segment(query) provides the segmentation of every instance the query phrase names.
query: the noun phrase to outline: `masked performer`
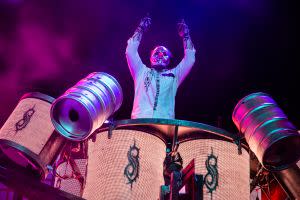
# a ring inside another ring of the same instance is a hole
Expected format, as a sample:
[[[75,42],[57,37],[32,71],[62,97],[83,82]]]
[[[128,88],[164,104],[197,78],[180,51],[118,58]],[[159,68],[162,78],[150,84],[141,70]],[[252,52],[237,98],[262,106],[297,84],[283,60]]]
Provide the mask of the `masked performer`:
[[[143,17],[140,22],[132,37],[127,41],[126,56],[129,69],[134,81],[134,91],[135,89],[133,108],[131,115],[131,119],[140,118],[160,118],[175,119],[175,98],[177,90],[179,86],[190,72],[195,61],[195,50],[189,33],[189,29],[184,20],[180,21],[177,26],[179,36],[183,39],[184,56],[180,63],[175,67],[171,67],[169,66],[172,55],[170,51],[165,46],[158,46],[153,49],[151,53],[150,60],[151,66],[147,67],[142,61],[139,55],[138,50],[142,37],[143,33],[147,31],[151,24],[151,17]]]

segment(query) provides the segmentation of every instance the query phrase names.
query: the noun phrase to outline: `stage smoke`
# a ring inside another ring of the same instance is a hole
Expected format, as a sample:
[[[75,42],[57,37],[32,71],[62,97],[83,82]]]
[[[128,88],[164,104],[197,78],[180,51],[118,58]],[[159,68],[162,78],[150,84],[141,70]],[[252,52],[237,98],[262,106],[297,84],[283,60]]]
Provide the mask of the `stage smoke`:
[[[100,72],[95,72],[90,74],[85,78],[81,80],[74,86],[69,89],[61,96],[54,101],[51,108],[51,118],[55,128],[59,133],[70,140],[81,141],[85,139],[104,123],[110,116],[120,108],[123,98],[122,88],[114,77],[106,73]]]
[[[246,140],[249,145],[250,149],[254,152],[258,159],[266,169],[276,171],[285,169],[298,161],[300,157],[300,153],[299,149],[300,145],[300,135],[297,130],[284,113],[278,106],[271,96],[265,93],[258,92],[249,95],[241,99],[235,107],[232,116],[233,122],[242,134],[244,134]]]

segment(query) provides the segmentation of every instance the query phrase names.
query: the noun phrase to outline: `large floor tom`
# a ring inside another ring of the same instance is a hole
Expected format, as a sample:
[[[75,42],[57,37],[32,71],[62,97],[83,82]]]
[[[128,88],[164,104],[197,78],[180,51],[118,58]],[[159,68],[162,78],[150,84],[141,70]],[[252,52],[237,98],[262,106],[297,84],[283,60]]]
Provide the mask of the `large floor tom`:
[[[22,168],[27,169],[35,173],[42,178],[45,178],[48,172],[47,165],[51,164],[55,159],[64,143],[65,139],[57,133],[55,131],[50,118],[50,108],[54,98],[44,94],[36,92],[24,94],[18,104],[3,126],[0,131],[0,151],[7,156],[13,163]]]
[[[127,200],[125,199],[131,200],[138,199],[157,200],[159,196],[160,186],[164,184],[163,175],[163,165],[162,165],[165,155],[165,149],[166,147],[164,141],[155,135],[154,132],[150,132],[146,130],[135,130],[126,125],[122,127],[118,127],[114,130],[110,132],[109,129],[101,131],[88,141],[88,162],[86,183],[83,195],[83,198],[91,200],[114,200],[118,199]]]
[[[156,200],[159,199],[160,186],[164,185],[163,164],[166,154],[166,150],[172,141],[179,142],[178,150],[182,157],[184,168],[193,159],[195,159],[195,173],[203,176],[203,199],[249,199],[250,193],[250,160],[247,145],[243,142],[238,146],[239,137],[224,130],[209,125],[181,120],[161,119],[145,119],[136,119],[115,121],[109,128],[100,129],[89,139],[88,146],[88,161],[86,185],[83,194],[83,198],[90,199],[134,199],[152,199]]]

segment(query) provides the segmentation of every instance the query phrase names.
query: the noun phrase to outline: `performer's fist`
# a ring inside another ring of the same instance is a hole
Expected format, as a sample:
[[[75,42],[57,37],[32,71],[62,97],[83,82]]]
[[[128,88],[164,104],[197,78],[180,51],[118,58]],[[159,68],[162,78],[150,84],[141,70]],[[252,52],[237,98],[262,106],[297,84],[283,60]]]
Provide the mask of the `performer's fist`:
[[[185,37],[189,35],[189,29],[184,20],[183,18],[177,25],[177,27],[178,33],[180,37]]]
[[[149,15],[147,15],[147,16],[141,19],[139,26],[143,31],[147,31],[149,28],[151,24],[151,19]]]

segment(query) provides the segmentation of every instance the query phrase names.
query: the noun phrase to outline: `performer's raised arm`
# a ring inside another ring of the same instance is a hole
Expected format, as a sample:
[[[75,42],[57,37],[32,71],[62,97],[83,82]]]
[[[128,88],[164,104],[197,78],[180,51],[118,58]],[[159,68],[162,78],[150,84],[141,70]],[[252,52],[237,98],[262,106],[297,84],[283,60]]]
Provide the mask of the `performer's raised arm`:
[[[140,57],[138,53],[138,49],[140,42],[142,38],[143,33],[148,30],[151,24],[151,19],[149,16],[142,18],[132,37],[127,41],[126,56],[128,65],[132,76],[135,81],[135,78],[144,64],[142,62]]]
[[[178,81],[180,85],[190,71],[195,61],[195,53],[196,51],[193,44],[190,36],[189,29],[184,20],[183,19],[177,24],[178,32],[179,36],[181,37],[183,41],[184,53],[184,57],[178,66]]]

